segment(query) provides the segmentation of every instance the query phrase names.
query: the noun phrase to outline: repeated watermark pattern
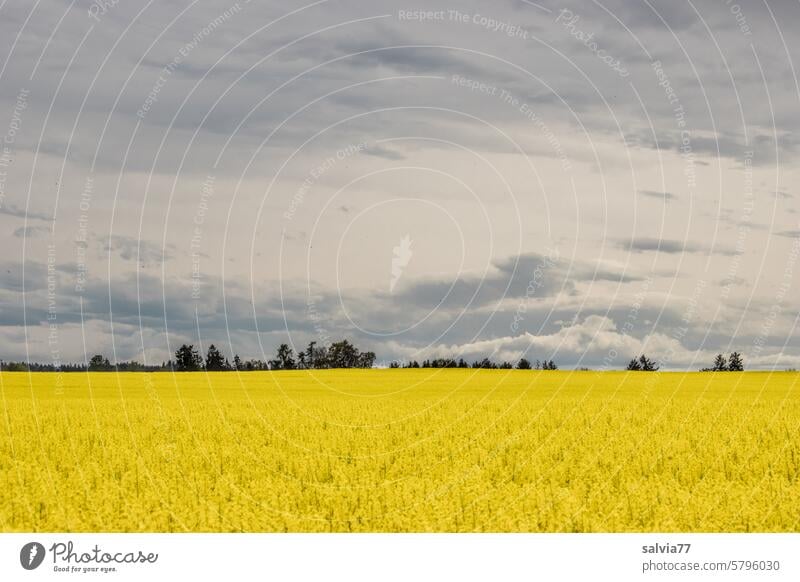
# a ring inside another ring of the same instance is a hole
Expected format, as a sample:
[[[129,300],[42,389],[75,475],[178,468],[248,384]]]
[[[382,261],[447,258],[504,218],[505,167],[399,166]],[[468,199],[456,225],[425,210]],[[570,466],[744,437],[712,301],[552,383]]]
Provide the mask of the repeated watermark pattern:
[[[235,2],[231,7],[225,10],[195,33],[190,40],[180,47],[170,62],[162,68],[158,77],[136,113],[139,118],[144,120],[149,112],[159,100],[159,95],[181,65],[203,42],[233,17],[241,12],[243,8],[239,2]],[[250,0],[246,0],[243,4],[248,4]]]
[[[450,80],[452,84],[470,91],[498,98],[503,105],[510,107],[521,115],[526,121],[530,123],[543,135],[554,154],[559,159],[563,172],[570,172],[572,168],[572,163],[568,156],[560,139],[553,129],[551,129],[543,117],[537,113],[533,105],[516,96],[511,91],[486,82],[454,74]]]
[[[800,236],[792,169],[798,151],[791,106],[797,98],[791,20],[782,10],[722,0],[698,7],[644,6],[622,13],[600,4],[546,6],[354,5],[322,1],[295,7],[242,1],[217,7],[94,0],[66,10],[62,22],[36,9],[25,18],[0,17],[9,58],[1,64],[5,132],[0,131],[0,216],[4,229],[0,366],[53,373],[0,375],[6,422],[9,490],[25,493],[0,499],[11,529],[26,531],[102,528],[155,531],[516,531],[678,527],[726,502],[767,506],[764,511],[731,510],[729,523],[740,529],[799,526],[780,503],[763,503],[795,477],[790,438],[799,427],[789,382],[781,406],[750,389],[751,376],[731,373],[723,398],[713,373],[691,375],[697,398],[676,403],[668,387],[673,371],[698,371],[717,352],[734,353],[775,381],[779,369],[798,367],[796,297]],[[53,544],[24,540],[14,569],[105,575],[129,567],[146,576],[160,556],[147,548],[109,548],[64,538]],[[736,483],[729,476],[755,453],[765,467],[788,467],[788,474]],[[718,444],[727,466],[695,466],[704,449]],[[676,450],[690,461],[649,492]],[[763,433],[785,448],[735,450]],[[710,411],[717,416],[687,437],[684,429],[695,416]],[[727,427],[733,411],[742,433],[721,439],[714,423]],[[406,371],[342,372],[337,368],[402,368]],[[657,512],[677,490],[672,518]],[[54,450],[71,452],[69,472]],[[634,465],[641,474],[625,483],[624,470]],[[112,253],[105,234],[125,245]],[[600,465],[607,479],[591,481]]]
[[[451,22],[479,27],[494,33],[499,33],[507,37],[528,40],[531,36],[527,29],[510,21],[498,19],[478,12],[472,13],[462,11],[457,9],[437,10],[402,10],[397,11],[397,20],[408,22]]]
[[[15,146],[17,135],[21,128],[23,115],[28,106],[28,101],[30,93],[29,89],[24,88],[19,91],[13,107],[10,120],[0,148],[0,209],[4,204],[6,196],[8,174],[9,168],[13,161]]]
[[[604,49],[600,47],[595,39],[595,32],[586,32],[578,26],[581,16],[568,9],[561,9],[558,13],[555,19],[555,23],[561,25],[572,36],[579,41],[602,62],[624,79],[631,74],[620,61],[621,60],[611,55]]]

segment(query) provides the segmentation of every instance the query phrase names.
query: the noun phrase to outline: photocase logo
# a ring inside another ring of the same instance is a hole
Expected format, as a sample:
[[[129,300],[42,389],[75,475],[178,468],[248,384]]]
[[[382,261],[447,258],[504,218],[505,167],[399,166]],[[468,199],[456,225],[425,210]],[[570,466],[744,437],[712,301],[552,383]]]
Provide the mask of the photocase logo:
[[[397,246],[393,247],[393,257],[391,263],[391,277],[389,286],[390,292],[393,292],[396,285],[402,275],[404,269],[409,263],[413,254],[411,247],[413,242],[408,234],[402,238]]]
[[[37,542],[29,542],[23,546],[20,552],[20,562],[23,568],[27,570],[33,570],[40,566],[45,557],[45,549],[43,545]]]

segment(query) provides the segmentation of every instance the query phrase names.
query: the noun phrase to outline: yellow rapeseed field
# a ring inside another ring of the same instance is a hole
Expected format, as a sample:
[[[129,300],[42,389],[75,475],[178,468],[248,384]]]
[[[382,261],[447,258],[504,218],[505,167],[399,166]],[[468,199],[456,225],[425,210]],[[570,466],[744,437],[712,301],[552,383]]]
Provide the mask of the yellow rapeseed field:
[[[339,531],[497,531],[530,532],[706,531],[797,531],[800,527],[800,375],[792,373],[623,373],[402,369],[292,372],[0,374],[0,523],[2,531]]]

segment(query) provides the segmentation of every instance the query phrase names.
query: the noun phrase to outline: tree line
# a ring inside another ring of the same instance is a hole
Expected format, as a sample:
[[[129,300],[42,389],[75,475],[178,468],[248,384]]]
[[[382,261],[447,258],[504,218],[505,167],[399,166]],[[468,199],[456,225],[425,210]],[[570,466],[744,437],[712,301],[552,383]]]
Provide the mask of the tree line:
[[[698,370],[701,372],[711,372],[728,371],[739,372],[744,371],[744,364],[742,355],[738,352],[732,352],[727,359],[723,354],[717,354],[711,367],[705,367]],[[643,354],[637,358],[633,358],[628,364],[626,369],[629,371],[647,371],[649,372],[658,371],[660,367],[655,361]]]
[[[155,365],[147,365],[134,361],[125,361],[112,364],[103,354],[96,354],[85,364],[64,363],[8,362],[0,360],[0,371],[59,372],[114,371],[238,371],[373,368],[377,358],[373,351],[361,351],[348,340],[342,340],[326,346],[313,341],[303,350],[296,351],[286,343],[279,344],[273,359],[265,360],[252,359],[242,360],[236,353],[231,361],[213,344],[209,346],[204,357],[192,344],[183,344],[175,351],[175,358]],[[557,370],[559,366],[551,359],[530,361],[523,357],[515,363],[504,361],[498,363],[488,358],[468,362],[463,358],[442,358],[390,362],[389,368],[454,368],[540,370]],[[700,372],[744,371],[744,362],[741,354],[734,351],[728,355],[717,354],[711,367],[700,368]],[[654,372],[660,369],[659,363],[642,354],[629,361],[625,370],[634,371]]]
[[[462,368],[485,369],[512,369],[529,370],[533,369],[540,370],[557,370],[558,367],[553,360],[536,361],[532,363],[524,357],[518,360],[516,364],[506,361],[499,363],[494,362],[488,358],[474,361],[470,364],[462,358],[438,358],[424,360],[421,364],[416,360],[403,362],[399,361],[391,361],[389,368]]]
[[[744,365],[742,355],[738,352],[732,352],[726,360],[724,354],[717,354],[713,364],[710,368],[701,368],[700,371],[702,372],[715,371],[730,371],[737,372],[744,371]]]
[[[88,363],[47,363],[16,361],[0,361],[0,370],[11,372],[73,372],[102,371],[147,372],[168,371],[172,370],[172,362],[168,361],[153,365],[146,365],[136,361],[122,361],[112,365],[108,359],[98,353],[90,359]]]
[[[218,371],[293,370],[347,368],[373,368],[376,358],[375,352],[369,351],[361,351],[348,340],[341,340],[324,347],[313,341],[309,343],[306,349],[297,352],[284,342],[278,347],[274,358],[266,361],[252,359],[244,361],[236,354],[230,362],[212,343],[204,359],[194,346],[185,344],[176,350],[174,367],[176,371]]]
[[[371,368],[375,366],[376,354],[371,351],[361,351],[346,339],[326,346],[321,346],[312,340],[305,349],[295,352],[287,343],[280,344],[274,358],[266,361],[256,360],[243,361],[235,354],[232,362],[225,358],[213,344],[209,346],[205,360],[194,346],[184,344],[176,351],[174,368],[178,371],[196,371],[200,370],[215,371],[237,370],[241,371],[270,370],[337,369],[346,368]],[[488,358],[477,360],[470,364],[462,358],[425,359],[421,362],[414,360],[402,362],[396,360],[389,363],[389,368],[465,368],[486,369],[555,370],[559,369],[554,360],[536,360],[533,364],[525,358],[518,360],[516,364],[506,361],[497,363]]]
[[[19,362],[0,362],[0,370],[11,371],[83,372],[90,371],[245,371],[368,368],[375,367],[376,355],[373,351],[362,351],[346,339],[326,346],[312,340],[304,350],[296,351],[286,343],[279,344],[273,359],[264,360],[254,359],[243,360],[236,353],[231,361],[212,343],[203,356],[193,344],[183,344],[175,351],[174,358],[159,365],[144,365],[136,361],[124,361],[113,364],[103,354],[96,354],[85,364],[46,364]],[[507,361],[498,363],[486,358],[468,363],[464,358],[437,358],[432,359],[390,362],[389,368],[463,368],[486,369],[557,370],[558,366],[552,359],[532,362],[525,358],[518,360],[515,365]]]

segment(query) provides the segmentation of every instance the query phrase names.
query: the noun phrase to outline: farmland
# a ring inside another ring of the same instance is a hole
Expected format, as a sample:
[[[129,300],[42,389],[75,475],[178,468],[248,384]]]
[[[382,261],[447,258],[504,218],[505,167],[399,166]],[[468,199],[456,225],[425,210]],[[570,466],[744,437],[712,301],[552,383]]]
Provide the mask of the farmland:
[[[625,531],[797,531],[800,526],[800,373],[657,373],[403,369],[194,373],[1,373],[0,383],[0,528],[4,531],[220,531],[275,532],[426,531],[594,532]]]

